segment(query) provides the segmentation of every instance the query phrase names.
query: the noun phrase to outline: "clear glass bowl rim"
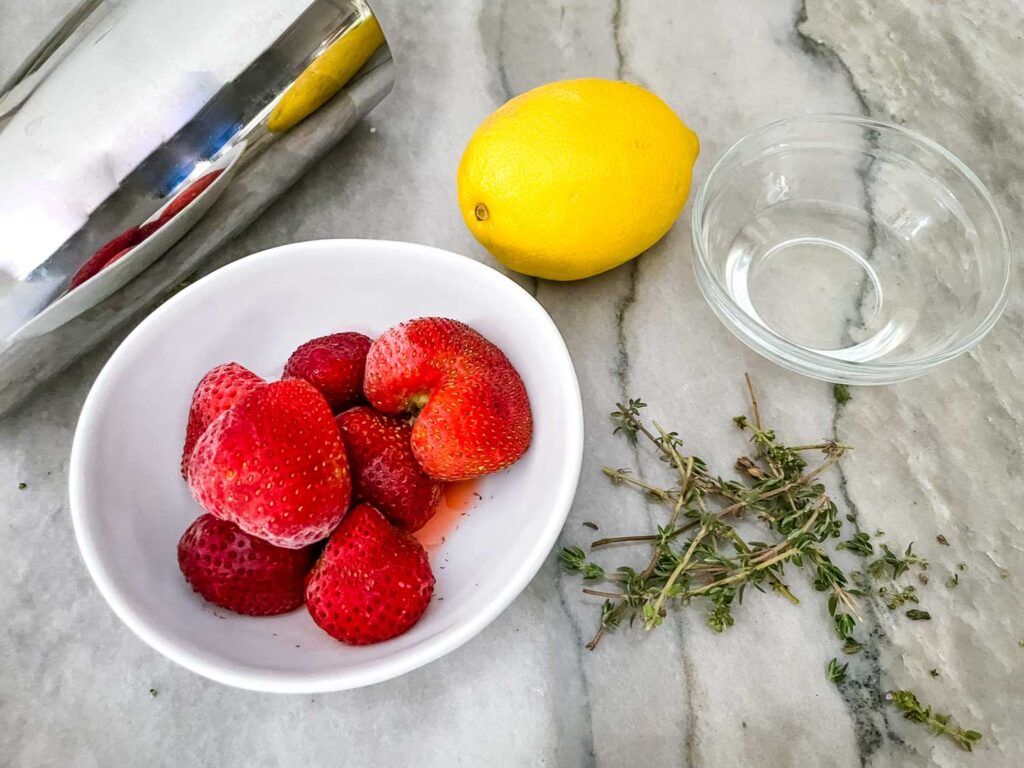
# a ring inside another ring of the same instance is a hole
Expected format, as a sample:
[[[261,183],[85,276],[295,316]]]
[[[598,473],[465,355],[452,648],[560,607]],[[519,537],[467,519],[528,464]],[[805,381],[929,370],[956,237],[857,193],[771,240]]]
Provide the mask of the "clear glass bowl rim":
[[[882,384],[899,382],[922,375],[934,367],[955,358],[980,342],[1000,317],[1008,301],[1012,263],[1009,235],[990,192],[977,175],[951,152],[933,140],[904,127],[862,116],[837,113],[818,113],[793,116],[771,122],[748,133],[736,141],[718,157],[699,189],[692,206],[691,229],[696,277],[703,296],[720,320],[743,342],[772,361],[803,374],[828,381],[855,384]],[[957,343],[937,353],[908,361],[847,362],[798,346],[752,319],[731,298],[710,265],[703,229],[703,222],[709,195],[728,164],[746,147],[781,127],[817,124],[823,123],[850,125],[897,134],[949,163],[980,196],[999,236],[993,245],[1002,261],[1001,285],[995,301],[981,321]]]

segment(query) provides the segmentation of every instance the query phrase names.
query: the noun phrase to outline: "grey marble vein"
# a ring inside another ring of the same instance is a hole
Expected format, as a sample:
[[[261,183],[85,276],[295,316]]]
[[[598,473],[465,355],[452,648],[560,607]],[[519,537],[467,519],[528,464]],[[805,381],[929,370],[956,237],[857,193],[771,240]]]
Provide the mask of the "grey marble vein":
[[[886,748],[903,748],[905,744],[890,725],[890,714],[886,707],[879,647],[889,641],[873,603],[867,601],[862,608],[863,620],[858,636],[862,638],[863,651],[861,655],[849,661],[851,668],[848,678],[838,686],[853,722],[859,761],[862,768],[870,765],[874,756]],[[870,109],[856,82],[852,71],[828,44],[809,35],[804,29],[808,19],[806,0],[797,13],[794,30],[805,52],[842,74],[859,105],[861,114],[871,116]],[[870,221],[864,253],[869,262],[874,255],[877,242],[874,227],[872,188],[874,181],[873,161],[868,159],[865,166],[857,171],[862,191],[862,206]],[[864,274],[853,297],[851,311],[841,337],[844,343],[849,343],[853,329],[864,324],[863,303],[870,283]],[[850,495],[844,466],[837,467],[839,495],[856,532],[861,532],[857,507]],[[834,406],[832,438],[839,441],[838,430],[844,405],[837,401]]]
[[[736,609],[736,627],[716,636],[694,609],[647,636],[624,629],[587,652],[599,608],[551,558],[519,599],[475,641],[425,668],[369,689],[314,697],[258,695],[218,686],[173,665],[136,639],[105,606],[77,554],[65,499],[68,452],[79,407],[116,338],[68,370],[0,425],[0,617],[0,768],[122,766],[662,766],[988,766],[1014,768],[1024,764],[1024,522],[1024,432],[1024,306],[1015,295],[1003,320],[978,349],[924,379],[893,387],[854,390],[851,402],[838,408],[829,386],[782,371],[745,349],[711,315],[693,282],[687,209],[675,228],[638,261],[582,283],[560,284],[513,276],[543,303],[565,336],[580,379],[588,434],[581,485],[559,544],[585,544],[593,521],[605,536],[650,526],[660,513],[638,496],[604,483],[599,467],[631,465],[634,450],[610,433],[607,414],[622,396],[642,395],[659,419],[679,429],[691,450],[725,470],[744,447],[728,426],[745,401],[742,373],[749,370],[760,386],[766,419],[795,439],[833,436],[856,447],[828,487],[859,528],[915,545],[931,562],[921,600],[935,619],[918,623],[869,604],[848,682],[838,687],[825,680],[824,666],[839,650],[828,616],[809,583],[792,576],[800,607],[759,594]],[[381,237],[430,243],[499,266],[470,236],[456,211],[455,166],[475,125],[506,99],[549,80],[581,76],[624,77],[658,92],[702,137],[694,184],[703,180],[715,156],[739,136],[773,119],[814,110],[867,114],[921,130],[960,155],[990,185],[1016,242],[1024,242],[1024,33],[1024,0],[877,3],[873,0],[716,1],[375,0],[401,71],[395,91],[354,133],[203,270],[288,241],[329,237]],[[904,686],[983,731],[984,741],[972,756],[899,717],[884,702],[885,691]],[[0,76],[11,71],[73,0],[29,4],[0,0]],[[956,590],[943,586],[959,561],[969,564]],[[859,181],[869,206],[874,181],[867,168]],[[847,328],[855,331],[859,316],[852,296]],[[615,556],[643,558],[624,548]]]

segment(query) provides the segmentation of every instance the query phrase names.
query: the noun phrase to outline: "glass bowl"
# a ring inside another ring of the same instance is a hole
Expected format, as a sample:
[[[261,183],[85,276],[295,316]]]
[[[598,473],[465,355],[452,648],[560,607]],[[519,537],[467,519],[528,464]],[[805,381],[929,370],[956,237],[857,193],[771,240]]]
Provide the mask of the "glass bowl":
[[[810,114],[777,121],[742,138],[719,158],[695,198],[692,225],[695,270],[700,288],[719,319],[749,347],[784,367],[822,380],[853,384],[887,384],[914,378],[968,350],[984,336],[1002,313],[1007,299],[1011,260],[1008,235],[988,190],[962,162],[935,142],[903,128],[855,116]]]

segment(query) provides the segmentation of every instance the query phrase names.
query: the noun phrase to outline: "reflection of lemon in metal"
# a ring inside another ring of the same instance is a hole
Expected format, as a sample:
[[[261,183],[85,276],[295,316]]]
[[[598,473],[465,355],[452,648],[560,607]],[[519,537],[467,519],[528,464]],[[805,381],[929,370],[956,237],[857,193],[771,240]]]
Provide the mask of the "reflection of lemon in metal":
[[[384,42],[383,33],[376,19],[371,15],[360,21],[332,44],[304,70],[283,95],[268,118],[267,127],[271,132],[282,132],[291,128],[324,104],[342,88]]]
[[[458,195],[461,212],[471,232],[498,260],[513,270],[552,280],[573,280],[604,272],[636,256],[657,242],[675,222],[686,200],[699,145],[697,137],[660,98],[645,89],[625,82],[585,79],[547,84],[519,96],[504,104],[479,127],[467,145],[458,170]]]

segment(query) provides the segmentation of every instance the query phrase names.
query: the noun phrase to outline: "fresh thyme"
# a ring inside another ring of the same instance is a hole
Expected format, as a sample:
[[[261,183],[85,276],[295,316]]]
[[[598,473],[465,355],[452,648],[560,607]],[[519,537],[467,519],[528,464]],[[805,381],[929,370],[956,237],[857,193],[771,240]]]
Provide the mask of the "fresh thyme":
[[[847,637],[842,648],[843,654],[852,655],[859,653],[864,647],[852,637]]]
[[[898,709],[903,712],[906,719],[926,725],[937,735],[944,735],[950,738],[959,746],[966,751],[972,751],[973,746],[981,740],[982,734],[976,731],[961,728],[953,722],[951,716],[932,712],[931,707],[922,705],[914,693],[908,690],[897,690],[887,694],[886,698]]]
[[[913,542],[910,542],[902,556],[891,551],[888,545],[884,543],[880,545],[882,556],[869,564],[868,570],[871,575],[877,578],[885,577],[887,568],[891,570],[891,578],[896,579],[909,570],[912,565],[916,565],[922,570],[927,570],[928,562],[913,552]]]
[[[700,457],[684,455],[678,435],[640,417],[645,402],[632,398],[612,415],[616,430],[634,444],[642,438],[673,471],[674,483],[666,488],[647,482],[626,469],[603,469],[613,483],[633,486],[670,510],[668,521],[652,534],[599,539],[591,544],[594,549],[621,542],[648,542],[653,552],[642,571],[624,565],[611,573],[588,560],[580,548],[566,548],[560,557],[564,566],[590,580],[603,579],[616,585],[614,591],[585,589],[585,593],[605,598],[598,631],[587,647],[594,648],[606,633],[623,623],[639,621],[649,631],[660,625],[671,607],[699,601],[706,605],[708,624],[718,633],[734,625],[733,606],[741,602],[748,589],[772,590],[795,604],[799,602],[783,579],[786,564],[810,571],[815,589],[828,595],[828,607],[841,640],[849,637],[859,617],[858,600],[863,591],[849,585],[846,576],[820,545],[840,532],[837,509],[817,479],[849,449],[834,441],[791,447],[780,444],[773,431],[762,427],[757,401],[751,386],[752,418],[737,416],[733,423],[749,434],[754,455],[741,457],[735,467],[744,480],[727,480],[712,473]],[[745,513],[763,522],[772,541],[746,541],[730,522]],[[810,470],[804,455],[819,452],[823,459]]]
[[[857,599],[866,595],[860,585],[853,585],[820,544],[840,535],[841,523],[836,508],[817,478],[849,449],[835,440],[791,447],[780,444],[774,431],[762,426],[757,398],[748,377],[752,415],[735,417],[734,424],[749,434],[753,455],[739,457],[735,466],[742,480],[727,480],[712,473],[700,457],[684,455],[679,435],[640,417],[647,404],[638,398],[630,399],[612,414],[616,431],[635,444],[643,438],[673,471],[675,481],[666,488],[639,478],[631,470],[606,468],[602,471],[615,483],[633,486],[670,510],[668,521],[651,534],[602,538],[592,543],[592,549],[625,542],[649,542],[653,551],[646,567],[639,571],[626,565],[610,572],[591,561],[578,546],[562,550],[562,565],[589,580],[605,580],[615,585],[614,591],[585,589],[585,593],[605,598],[599,630],[587,647],[595,647],[606,633],[625,621],[640,621],[644,629],[652,630],[662,622],[671,606],[700,601],[707,605],[707,621],[714,630],[723,631],[734,623],[731,607],[741,601],[748,587],[777,592],[795,604],[798,600],[783,580],[786,563],[810,572],[815,590],[827,594],[827,605],[837,634],[852,654],[860,647],[851,637],[860,615]],[[756,517],[772,536],[770,542],[744,540],[730,521],[743,515]],[[899,573],[922,560],[912,553],[912,545],[901,558],[885,547],[881,565]],[[840,546],[866,556],[875,552],[867,534],[859,533]],[[806,454],[820,452],[822,460],[809,470]]]
[[[564,548],[560,554],[560,559],[564,567],[569,570],[579,572],[585,580],[594,580],[603,579],[605,576],[603,569],[598,565],[587,561],[586,556],[582,549],[575,547],[570,548]]]
[[[841,536],[842,522],[819,477],[851,449],[833,440],[794,446],[782,445],[774,431],[762,425],[759,404],[752,383],[747,376],[752,415],[735,417],[734,424],[750,437],[751,451],[734,463],[739,479],[726,479],[712,471],[702,458],[685,454],[679,435],[640,415],[647,404],[640,398],[630,398],[612,413],[615,431],[634,445],[644,441],[673,475],[670,484],[658,484],[627,468],[602,468],[612,483],[632,487],[667,510],[667,520],[652,533],[603,537],[591,542],[591,551],[619,544],[647,544],[651,553],[643,568],[623,566],[610,570],[593,561],[581,547],[564,547],[559,557],[564,568],[593,583],[604,582],[608,587],[585,587],[582,592],[602,599],[598,628],[586,648],[593,650],[607,634],[625,624],[639,623],[647,632],[661,625],[671,609],[698,603],[704,607],[707,624],[719,633],[735,624],[733,610],[751,590],[774,592],[796,605],[800,602],[786,582],[787,566],[808,574],[816,591],[822,593],[844,654],[855,655],[864,647],[852,636],[861,617],[859,602],[874,591],[870,580],[894,580],[916,567],[921,583],[927,583],[927,561],[913,550],[913,543],[897,552],[861,531],[834,546],[865,558],[865,571],[843,572],[822,545]],[[909,719],[929,725],[935,733],[947,734],[967,750],[982,737],[977,732],[958,729],[946,716],[933,714],[908,691],[895,691],[888,697]],[[914,587],[879,587],[878,594],[891,610],[919,601]],[[732,523],[740,519],[761,524],[764,540],[747,540]],[[833,658],[826,668],[827,679],[838,684],[846,679],[848,665]],[[928,612],[913,607],[905,613],[912,620],[930,620]],[[836,387],[836,399],[842,404],[849,400],[849,392]],[[817,452],[821,458],[811,467],[808,458]]]
[[[879,590],[879,595],[890,610],[896,610],[908,602],[918,603],[919,602],[916,592],[916,588],[911,585],[898,591],[892,590],[882,586]]]
[[[840,543],[835,547],[838,549],[847,549],[863,557],[874,555],[874,547],[870,540],[870,536],[865,532],[859,532],[850,539]]]
[[[837,658],[832,658],[827,665],[826,674],[828,680],[837,684],[844,682],[846,678],[847,670],[849,663],[839,664]]]

